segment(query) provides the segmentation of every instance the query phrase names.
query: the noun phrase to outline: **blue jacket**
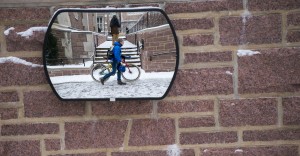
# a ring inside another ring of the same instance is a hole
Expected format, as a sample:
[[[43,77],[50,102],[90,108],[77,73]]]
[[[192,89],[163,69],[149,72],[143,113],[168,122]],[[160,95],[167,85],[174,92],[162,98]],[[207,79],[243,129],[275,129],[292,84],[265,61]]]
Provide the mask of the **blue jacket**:
[[[113,51],[114,56],[113,61],[117,61],[118,63],[121,62],[121,54],[122,54],[121,50],[122,44],[118,43],[120,42],[115,42],[114,45],[114,47],[112,51]]]

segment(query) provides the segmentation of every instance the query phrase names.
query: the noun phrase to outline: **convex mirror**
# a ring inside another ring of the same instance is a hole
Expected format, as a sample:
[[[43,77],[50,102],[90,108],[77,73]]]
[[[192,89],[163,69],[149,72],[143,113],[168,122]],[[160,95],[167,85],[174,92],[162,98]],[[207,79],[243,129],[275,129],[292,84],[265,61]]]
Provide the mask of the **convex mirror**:
[[[140,99],[161,99],[166,96],[174,80],[178,68],[179,52],[178,43],[174,29],[168,17],[164,11],[159,8],[151,7],[145,8],[118,8],[60,9],[56,11],[49,23],[44,42],[43,60],[46,75],[53,90],[58,97],[63,100],[105,100]],[[114,55],[112,57],[109,55],[111,51]]]

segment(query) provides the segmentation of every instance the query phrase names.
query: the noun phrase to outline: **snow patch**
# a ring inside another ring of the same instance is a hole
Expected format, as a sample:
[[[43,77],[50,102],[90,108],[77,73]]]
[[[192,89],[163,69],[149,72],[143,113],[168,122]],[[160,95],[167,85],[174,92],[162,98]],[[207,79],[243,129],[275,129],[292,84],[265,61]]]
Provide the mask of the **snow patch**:
[[[178,144],[173,144],[175,145],[169,145],[167,151],[167,155],[170,156],[180,156],[181,151],[177,145]]]
[[[67,83],[74,82],[90,82],[94,81],[91,76],[92,75],[73,75],[71,76],[62,76],[50,77],[52,83],[55,84]]]
[[[241,14],[243,15],[241,15],[243,19],[243,22],[244,24],[248,21],[246,20],[252,17],[252,14],[247,10],[246,10]]]
[[[47,68],[50,69],[70,69],[74,68],[76,69],[81,68],[85,69],[83,68],[89,68],[93,65],[93,61],[86,61],[85,64],[81,63],[77,64],[73,64],[59,65],[53,65],[55,66],[48,65]]]
[[[234,153],[240,153],[244,151],[241,149],[236,149]]]
[[[108,48],[112,47],[112,41],[105,41],[105,42],[101,44],[96,48]],[[126,40],[124,40],[124,46],[123,44],[122,48],[136,48],[137,46]]]
[[[17,34],[22,36],[23,37],[30,38],[28,37],[32,36],[34,31],[39,31],[46,32],[48,28],[46,27],[32,27],[27,30],[22,32],[18,32]]]
[[[238,50],[237,54],[239,57],[246,56],[252,56],[256,54],[262,54],[258,51],[246,50]]]
[[[226,71],[226,74],[231,75],[233,75],[233,73],[229,71]]]
[[[203,151],[205,153],[209,151],[210,150],[206,149]]]
[[[4,58],[0,58],[0,64],[3,63],[11,62],[17,64],[21,64],[33,67],[43,67],[43,65],[35,64],[34,64],[30,62],[26,62],[28,61],[15,57],[2,57]]]
[[[248,0],[243,0],[243,5],[244,11],[241,15],[243,19],[243,22],[244,26],[247,21],[247,19],[252,17],[252,15],[249,11],[248,6]]]
[[[50,77],[52,83],[55,84],[67,83],[78,82],[90,82],[94,81],[91,76],[92,75],[72,75],[70,76],[62,76]],[[140,76],[139,80],[159,79],[170,79],[173,77],[174,73],[175,72],[147,72],[147,73],[142,69],[140,67],[141,72],[141,76]],[[110,77],[107,82],[110,82],[117,79],[116,74],[115,75]]]
[[[11,27],[9,28],[8,29],[4,31],[4,33],[6,36],[9,35],[10,31],[12,30],[12,31],[16,29],[13,27]]]

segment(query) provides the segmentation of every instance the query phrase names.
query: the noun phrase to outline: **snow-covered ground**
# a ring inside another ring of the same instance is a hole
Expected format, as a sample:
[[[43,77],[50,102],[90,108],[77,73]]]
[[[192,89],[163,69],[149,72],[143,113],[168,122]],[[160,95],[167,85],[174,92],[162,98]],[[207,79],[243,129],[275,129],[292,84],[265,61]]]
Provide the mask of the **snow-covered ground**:
[[[84,69],[87,68],[91,68],[92,64],[93,66],[93,61],[86,61],[85,64],[81,63],[77,64],[72,64],[60,65],[56,65],[50,66],[52,65],[47,65],[47,68],[50,69],[64,69],[62,68],[66,69],[70,69],[74,68],[78,69],[80,68]]]
[[[110,48],[112,45],[112,41],[106,41],[104,42],[97,47],[98,48]],[[126,40],[124,40],[124,46],[123,44],[122,48],[136,48],[137,46]]]
[[[175,72],[158,72],[146,73],[142,70],[141,76],[137,81],[131,82],[126,82],[126,85],[118,85],[116,75],[111,77],[108,81],[106,81],[104,85],[98,82],[94,81],[90,75],[84,75],[64,76],[52,77],[50,78],[52,82],[55,89],[60,96],[65,99],[76,99],[80,98],[84,99],[101,98],[148,98],[152,97],[155,98],[163,96],[169,86],[174,73]]]

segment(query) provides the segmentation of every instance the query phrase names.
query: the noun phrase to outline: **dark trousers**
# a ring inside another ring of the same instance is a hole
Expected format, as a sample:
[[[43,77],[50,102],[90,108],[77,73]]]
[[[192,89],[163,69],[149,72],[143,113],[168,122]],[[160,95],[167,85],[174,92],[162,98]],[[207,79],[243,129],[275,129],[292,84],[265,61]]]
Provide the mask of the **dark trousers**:
[[[117,80],[121,80],[121,73],[118,69],[118,71],[117,70],[118,68],[119,64],[117,61],[113,61],[112,64],[112,71],[104,76],[103,79],[106,79],[115,74],[116,72],[117,71]]]

